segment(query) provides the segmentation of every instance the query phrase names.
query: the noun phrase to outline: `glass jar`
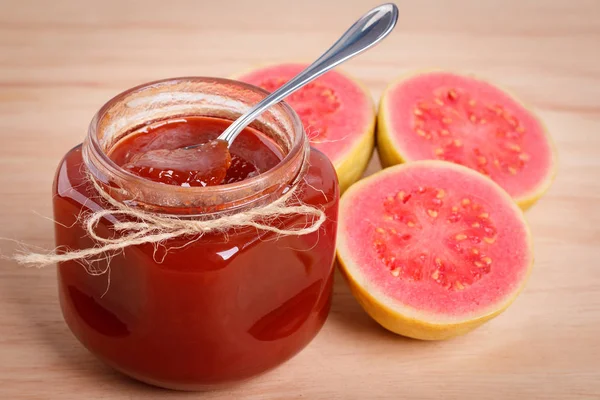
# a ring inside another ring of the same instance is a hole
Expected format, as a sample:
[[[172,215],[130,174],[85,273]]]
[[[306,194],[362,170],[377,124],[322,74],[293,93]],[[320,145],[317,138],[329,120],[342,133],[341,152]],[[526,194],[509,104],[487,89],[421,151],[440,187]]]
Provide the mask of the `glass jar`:
[[[93,119],[85,142],[68,152],[58,167],[53,192],[56,243],[60,249],[79,250],[98,245],[86,232],[80,216],[110,208],[91,183],[89,175],[114,199],[131,207],[147,212],[193,219],[232,214],[273,202],[290,189],[295,189],[301,202],[323,210],[327,218],[317,231],[303,235],[280,235],[250,227],[192,237],[176,237],[154,245],[148,243],[126,247],[120,252],[106,254],[83,266],[81,261],[61,262],[58,267],[60,303],[66,323],[80,342],[100,359],[124,373],[147,383],[174,389],[203,390],[249,378],[273,368],[293,356],[312,340],[327,319],[331,301],[339,190],[334,168],[323,154],[310,147],[298,116],[284,102],[273,107],[250,125],[277,143],[284,155],[280,163],[267,172],[237,183],[206,187],[179,187],[146,180],[121,169],[107,155],[117,142],[149,123],[188,116],[206,116],[233,120],[266,96],[261,89],[236,81],[212,78],[183,78],[149,83],[124,92],[105,104]],[[117,215],[106,215],[96,229],[97,234],[114,237],[113,224],[123,219]],[[300,214],[276,218],[272,223],[282,228],[307,224],[306,216]]]

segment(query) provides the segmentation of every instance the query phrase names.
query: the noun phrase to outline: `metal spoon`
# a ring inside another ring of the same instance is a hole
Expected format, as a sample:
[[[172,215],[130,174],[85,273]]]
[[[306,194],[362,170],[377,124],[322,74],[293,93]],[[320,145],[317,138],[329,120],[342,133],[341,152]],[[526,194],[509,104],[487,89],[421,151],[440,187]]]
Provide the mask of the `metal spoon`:
[[[229,147],[241,131],[246,127],[257,117],[268,108],[277,103],[300,88],[336,66],[372,47],[383,39],[392,31],[396,24],[398,16],[398,10],[395,4],[387,3],[374,8],[358,20],[322,55],[314,62],[296,76],[261,101],[231,124],[217,139],[227,141]],[[189,149],[200,146],[199,144],[185,147]]]

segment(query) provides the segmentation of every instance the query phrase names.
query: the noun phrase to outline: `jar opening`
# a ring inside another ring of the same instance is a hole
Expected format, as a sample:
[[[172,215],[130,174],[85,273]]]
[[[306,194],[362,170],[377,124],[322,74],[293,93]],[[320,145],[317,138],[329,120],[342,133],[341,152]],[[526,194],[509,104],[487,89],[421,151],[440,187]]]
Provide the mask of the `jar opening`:
[[[266,96],[268,93],[259,88],[240,82],[225,79],[200,77],[171,79],[148,83],[123,92],[105,104],[93,118],[83,148],[83,157],[91,175],[104,186],[113,198],[128,205],[159,213],[188,215],[240,210],[266,203],[275,199],[303,178],[307,165],[309,143],[297,114],[286,103],[280,103],[272,107],[251,123],[250,127],[260,132],[274,142],[281,150],[283,157],[279,163],[265,172],[238,182],[206,187],[182,187],[155,182],[136,175],[120,167],[108,156],[116,144],[143,128],[161,121],[173,120],[178,118],[209,117],[233,121]]]

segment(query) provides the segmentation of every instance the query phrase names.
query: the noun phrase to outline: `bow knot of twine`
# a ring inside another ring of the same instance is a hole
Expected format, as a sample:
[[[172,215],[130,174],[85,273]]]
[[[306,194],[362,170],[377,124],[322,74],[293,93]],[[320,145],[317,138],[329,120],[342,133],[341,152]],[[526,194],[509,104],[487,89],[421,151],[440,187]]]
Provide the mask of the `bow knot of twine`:
[[[111,208],[89,213],[83,219],[81,223],[88,236],[96,242],[96,246],[84,249],[45,253],[24,252],[15,256],[16,261],[24,265],[42,267],[56,263],[74,260],[88,264],[96,260],[101,256],[121,251],[127,247],[142,244],[158,244],[166,240],[178,237],[193,235],[197,237],[214,232],[224,232],[230,229],[246,227],[253,227],[258,230],[273,232],[280,235],[304,235],[317,231],[326,219],[324,211],[318,208],[304,204],[295,199],[296,186],[271,203],[232,214],[209,219],[190,219],[161,215],[140,210],[117,201],[98,184],[94,178],[90,176],[90,180],[100,196],[110,204]],[[120,233],[117,238],[106,238],[97,234],[96,229],[101,220],[108,216],[126,216],[131,221],[117,222],[112,225],[114,231]],[[270,223],[276,218],[291,215],[301,215],[307,218],[307,224],[300,227],[280,228]]]

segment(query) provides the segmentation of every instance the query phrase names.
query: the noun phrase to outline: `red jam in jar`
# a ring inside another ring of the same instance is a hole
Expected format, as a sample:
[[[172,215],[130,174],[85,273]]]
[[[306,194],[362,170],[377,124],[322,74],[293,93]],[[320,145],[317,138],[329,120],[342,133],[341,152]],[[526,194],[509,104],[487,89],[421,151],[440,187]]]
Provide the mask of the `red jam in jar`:
[[[117,143],[109,155],[113,161],[136,175],[158,182],[186,187],[195,186],[206,186],[239,182],[267,171],[279,163],[284,156],[274,143],[252,128],[245,128],[232,144],[231,149],[227,149],[227,142],[215,139],[230,125],[231,121],[216,118],[198,117],[187,117],[151,125]],[[185,147],[199,145],[191,150]]]
[[[69,151],[59,166],[54,185],[54,216],[57,247],[70,250],[88,249],[98,245],[86,231],[80,216],[112,208],[92,184],[91,177],[116,201],[145,212],[194,220],[208,216],[233,215],[272,203],[292,189],[297,201],[324,211],[326,219],[314,233],[282,235],[250,226],[203,234],[174,237],[161,242],[136,244],[92,259],[63,262],[58,265],[60,303],[65,320],[77,339],[100,359],[128,375],[148,383],[173,389],[204,390],[250,378],[281,364],[309,344],[327,319],[331,300],[339,189],[333,166],[321,152],[310,148],[297,115],[284,103],[273,107],[242,132],[228,151],[229,160],[215,157],[215,166],[230,165],[224,170],[197,175],[205,167],[186,154],[176,155],[174,165],[163,164],[170,151],[215,139],[235,118],[264,97],[262,90],[235,81],[203,78],[188,78],[157,82],[132,89],[111,100],[96,114],[85,142]],[[119,238],[113,224],[131,218],[114,213],[103,217],[95,231],[101,236]],[[272,219],[271,223],[279,229],[308,226],[307,216],[291,214]],[[135,161],[159,153],[149,163]]]

